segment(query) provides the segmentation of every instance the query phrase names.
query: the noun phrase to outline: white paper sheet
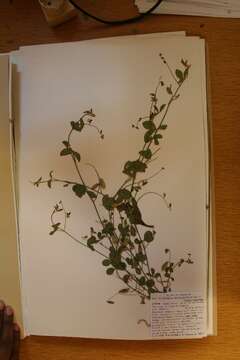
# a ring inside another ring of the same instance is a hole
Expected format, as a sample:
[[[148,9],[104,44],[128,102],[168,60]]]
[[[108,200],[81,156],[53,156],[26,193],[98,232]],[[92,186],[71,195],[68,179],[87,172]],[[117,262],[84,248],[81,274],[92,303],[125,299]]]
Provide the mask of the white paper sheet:
[[[170,14],[185,15],[196,16],[219,17],[240,18],[240,7],[239,0],[176,0],[164,0],[154,11],[154,13],[159,14]],[[140,12],[144,12],[148,10],[155,4],[156,4],[156,0],[135,0],[135,4],[139,9]]]
[[[177,67],[181,58],[186,58],[192,64],[189,78],[183,88],[179,100],[174,103],[169,114],[168,127],[163,139],[159,159],[151,164],[150,176],[163,166],[167,169],[152,180],[148,190],[165,192],[173,205],[171,213],[158,198],[149,196],[142,200],[145,222],[154,224],[160,241],[148,248],[153,266],[159,266],[159,258],[164,259],[166,247],[172,249],[172,256],[177,259],[191,252],[194,262],[179,269],[174,286],[174,291],[199,291],[206,297],[207,276],[206,167],[205,163],[204,124],[206,120],[204,116],[202,68],[204,42],[196,39],[151,39],[141,42],[106,40],[25,48],[16,56],[21,75],[20,92],[20,146],[19,169],[20,209],[19,216],[23,266],[22,271],[24,286],[26,315],[28,319],[28,332],[32,334],[112,338],[149,338],[149,329],[136,323],[141,318],[150,319],[149,304],[142,305],[137,298],[132,296],[117,296],[114,306],[105,302],[119,287],[119,280],[106,275],[100,259],[96,254],[80,246],[61,234],[49,235],[49,218],[53,204],[60,200],[72,213],[69,223],[72,233],[81,236],[89,233],[89,227],[96,224],[96,217],[87,200],[74,197],[71,191],[56,185],[50,191],[46,186],[37,189],[29,182],[40,176],[46,177],[52,169],[58,177],[74,179],[74,168],[68,159],[58,157],[71,121],[76,121],[84,110],[93,107],[99,126],[104,129],[105,137],[104,141],[99,140],[96,133],[88,131],[79,142],[83,158],[81,166],[84,176],[93,182],[95,176],[84,163],[89,162],[97,166],[106,181],[108,191],[113,192],[124,178],[121,172],[124,162],[134,157],[143,139],[130,125],[140,116],[145,115],[149,108],[149,93],[153,91],[160,75],[169,80],[169,72],[160,63],[159,52],[163,53],[173,68]]]

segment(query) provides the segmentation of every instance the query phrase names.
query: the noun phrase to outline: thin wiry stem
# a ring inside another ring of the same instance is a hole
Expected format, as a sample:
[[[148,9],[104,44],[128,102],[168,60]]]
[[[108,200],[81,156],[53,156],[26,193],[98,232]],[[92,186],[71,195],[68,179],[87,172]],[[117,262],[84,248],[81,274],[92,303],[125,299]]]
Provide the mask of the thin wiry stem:
[[[41,184],[48,184],[49,181],[54,182],[66,184],[71,185],[76,185],[79,183],[77,182],[71,181],[63,179],[60,179],[52,177],[51,179],[47,180],[43,180],[38,182],[39,186]],[[96,194],[103,195],[102,192],[99,191],[95,189],[92,189],[92,187],[85,185],[87,189],[96,193]]]
[[[168,209],[170,204],[170,203],[167,202],[166,198],[167,197],[163,195],[156,192],[150,191],[148,192],[147,192],[141,195],[137,200],[138,203],[143,197],[146,197],[144,196],[148,195],[152,194],[157,196],[161,198],[164,202]]]
[[[59,228],[58,231],[60,231],[67,235],[69,237],[76,242],[89,249],[89,246],[88,248],[87,244],[84,243],[75,237],[67,231],[62,228]],[[108,256],[107,256],[99,251],[100,250],[94,249],[95,252],[107,259],[108,259]]]

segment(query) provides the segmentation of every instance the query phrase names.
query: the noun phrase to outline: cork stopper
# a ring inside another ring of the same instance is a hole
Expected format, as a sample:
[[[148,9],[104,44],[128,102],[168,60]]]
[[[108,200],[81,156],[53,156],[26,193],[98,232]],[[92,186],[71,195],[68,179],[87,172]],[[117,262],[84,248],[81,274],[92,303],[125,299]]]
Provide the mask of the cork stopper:
[[[77,10],[66,0],[39,0],[42,9],[46,19],[49,25],[54,27],[55,26],[59,25],[71,19],[77,15]]]

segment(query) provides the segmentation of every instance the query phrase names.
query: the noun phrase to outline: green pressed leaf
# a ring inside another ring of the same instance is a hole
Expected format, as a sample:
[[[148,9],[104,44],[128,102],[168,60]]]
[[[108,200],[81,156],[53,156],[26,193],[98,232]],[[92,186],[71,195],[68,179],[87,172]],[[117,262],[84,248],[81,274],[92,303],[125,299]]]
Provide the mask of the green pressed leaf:
[[[114,227],[112,223],[110,222],[108,222],[104,227],[102,231],[105,235],[106,234],[113,235],[114,233]]]
[[[110,195],[104,195],[102,199],[102,203],[106,210],[110,211],[113,207],[114,203],[114,199],[111,197],[108,196]]]
[[[178,69],[176,69],[175,73],[179,81],[179,82],[183,82],[184,78],[184,75],[182,71]]]
[[[134,243],[139,245],[140,243],[141,245],[141,241],[139,239],[135,238],[134,241]]]
[[[153,241],[154,239],[153,233],[150,231],[146,231],[144,235],[144,241],[145,241],[149,243]]]
[[[186,67],[188,66],[187,60],[181,59],[181,63]]]
[[[120,266],[121,268],[120,262],[121,264],[121,256],[118,254],[116,254],[113,256],[110,255],[112,265],[116,268],[119,269]]]
[[[109,256],[112,266],[118,270],[124,270],[126,268],[126,264],[122,261],[121,254],[121,253],[118,248],[116,251],[115,249],[111,249]]]
[[[79,130],[80,132],[83,128],[84,126],[84,122],[81,118],[78,122],[79,126]]]
[[[130,276],[126,274],[126,275],[123,276],[123,281],[126,283],[128,283]]]
[[[104,259],[102,262],[103,266],[109,266],[111,263],[112,262],[108,259]]]
[[[153,102],[157,102],[157,98],[155,93],[150,93],[151,99]]]
[[[125,294],[129,292],[129,288],[124,288],[120,290],[119,289],[119,294]]]
[[[86,194],[87,189],[85,185],[81,184],[76,184],[74,185],[73,185],[72,189],[76,195],[76,196],[80,197],[80,198]]]
[[[80,131],[79,132],[83,129],[84,125],[84,122],[81,118],[80,120],[76,122],[72,121],[71,122],[72,129],[76,131]]]
[[[70,148],[66,148],[62,150],[61,149],[60,156],[64,156],[72,154],[72,149]]]
[[[110,304],[114,304],[114,301],[110,300],[107,300],[107,303]]]
[[[146,256],[142,253],[137,253],[135,256],[135,260],[138,262],[144,262],[146,260]]]
[[[120,223],[118,226],[119,231],[124,239],[127,235],[129,235],[129,228],[128,224],[127,226],[124,226]]]
[[[147,120],[149,121],[144,121],[143,123],[143,127],[148,130],[154,130],[156,129],[155,125],[153,121]]]
[[[120,262],[120,264],[115,268],[118,270],[125,270],[127,266],[124,262]]]
[[[97,198],[97,194],[95,192],[87,190],[87,194],[91,197],[89,198],[96,199]]]
[[[152,156],[152,151],[149,149],[145,149],[147,150],[143,150],[138,153],[146,159],[150,159]]]
[[[113,268],[108,268],[106,271],[106,272],[108,275],[112,275],[114,273],[115,269]]]
[[[119,254],[122,254],[126,249],[125,245],[121,245],[118,249]]]
[[[89,116],[94,117],[96,116],[93,112],[92,108],[89,110],[84,111],[84,115],[85,114]]]
[[[152,136],[154,132],[154,130],[152,131],[153,130],[148,130],[144,135],[144,142],[147,143],[151,141],[152,140]]]
[[[150,287],[149,289],[148,287],[148,291],[153,294],[154,293],[158,293],[158,289],[157,291],[155,287],[155,290],[154,287]]]
[[[139,160],[135,160],[137,161],[129,161],[124,165],[124,169],[123,172],[131,177],[135,177],[136,173],[141,172],[145,172],[147,165],[141,161]]]
[[[93,246],[95,244],[98,242],[95,236],[90,236],[92,237],[88,238],[87,242],[87,246],[93,251],[95,250]]]
[[[169,266],[170,262],[169,264],[169,261],[167,261],[163,263],[162,268],[161,266],[162,271],[166,271],[166,270]]]
[[[159,112],[163,111],[166,106],[166,104],[162,104],[160,107],[159,111],[161,111]]]
[[[166,88],[168,94],[171,95],[173,94],[171,85]]]
[[[127,200],[131,198],[131,192],[129,190],[125,189],[120,189],[117,194],[118,196],[117,201],[120,202],[124,200]]]
[[[63,144],[67,147],[69,147],[69,142],[67,141],[62,141]]]
[[[53,230],[49,233],[49,235],[53,235],[59,228],[59,226],[62,224],[60,222],[52,225]]]
[[[91,236],[88,240],[90,244],[91,243],[94,244],[92,243],[97,243],[97,240],[95,236]]]
[[[145,285],[146,281],[145,277],[143,276],[138,280],[140,281],[138,281],[141,286],[144,285]]]
[[[159,134],[155,134],[154,139],[154,143],[155,145],[159,145],[159,138],[160,140],[163,136],[162,135],[158,133]]]
[[[161,126],[160,124],[160,130],[163,130],[167,129],[167,125],[166,124],[162,124]]]
[[[150,279],[146,281],[146,284],[148,288],[150,288],[154,286],[155,284],[154,280],[152,279]]]
[[[79,153],[75,151],[72,152],[74,153],[72,153],[74,157],[75,158],[76,158],[79,163],[81,159],[81,158]]]

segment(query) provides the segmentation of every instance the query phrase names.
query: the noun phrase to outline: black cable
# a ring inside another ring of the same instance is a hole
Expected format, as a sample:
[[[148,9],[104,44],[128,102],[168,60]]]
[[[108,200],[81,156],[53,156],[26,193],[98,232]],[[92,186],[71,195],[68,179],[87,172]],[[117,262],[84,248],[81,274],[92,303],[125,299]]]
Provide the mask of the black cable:
[[[76,5],[75,0],[68,0],[73,6],[84,14],[93,19],[102,23],[110,25],[115,25],[129,23],[142,19],[142,18],[151,13],[161,4],[163,0],[157,0],[157,3],[153,6],[147,11],[136,16],[131,18],[119,20],[112,20],[114,21],[109,20],[105,20],[98,17],[89,13],[89,12],[85,10],[77,4]]]

